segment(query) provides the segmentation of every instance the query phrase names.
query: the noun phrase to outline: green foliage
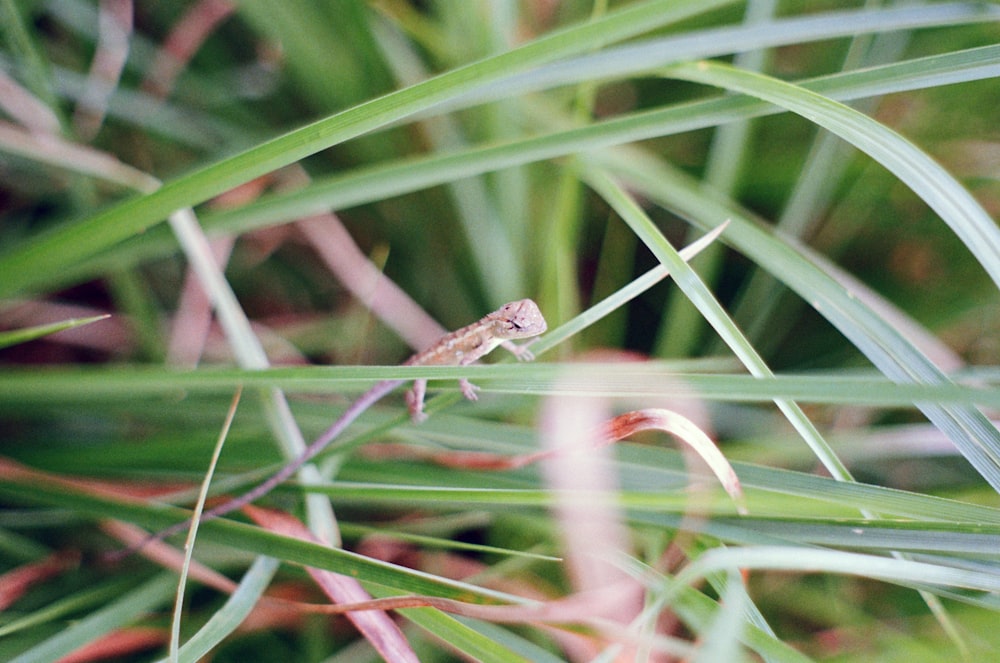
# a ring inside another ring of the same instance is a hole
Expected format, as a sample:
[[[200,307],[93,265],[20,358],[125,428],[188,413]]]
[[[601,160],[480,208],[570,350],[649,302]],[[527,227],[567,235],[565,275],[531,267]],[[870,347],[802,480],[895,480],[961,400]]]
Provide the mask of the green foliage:
[[[1000,606],[1000,434],[987,413],[998,406],[996,329],[1000,258],[995,151],[1000,8],[987,2],[894,6],[676,0],[540,3],[481,0],[240,2],[215,19],[182,5],[138,3],[117,42],[109,3],[1,1],[6,120],[0,131],[3,221],[0,225],[0,504],[0,584],[28,577],[0,619],[0,660],[53,661],[100,640],[118,657],[233,660],[374,660],[375,651],[353,632],[328,630],[329,616],[309,615],[253,635],[236,631],[276,584],[320,602],[306,567],[358,578],[373,597],[414,595],[535,610],[539,599],[582,598],[580,568],[610,568],[645,591],[630,613],[600,614],[593,604],[561,620],[561,637],[531,618],[519,626],[426,608],[402,608],[403,634],[422,660],[566,660],[566,638],[591,633],[595,660],[612,660],[623,642],[637,661],[658,650],[691,660],[980,660],[1000,644],[991,625]],[[313,532],[344,544],[329,546],[233,519],[205,522],[193,558],[239,579],[224,597],[192,570],[182,618],[167,618],[177,576],[138,555],[114,565],[101,556],[126,545],[101,522],[122,521],[154,531],[182,520],[203,475],[234,389],[245,388],[211,491],[220,496],[253,485],[278,467],[375,380],[433,378],[429,421],[412,426],[397,395],[365,413],[315,466],[262,502],[303,517]],[[702,405],[747,497],[745,514],[719,489],[692,490],[698,470],[658,432],[616,446],[602,467],[616,492],[559,488],[559,454],[545,468],[475,469],[463,452],[518,458],[554,443],[567,419],[585,421],[605,401],[615,410]],[[423,308],[452,329],[522,296],[535,298],[550,328],[532,347],[538,362],[461,368],[395,366],[427,333],[412,330]],[[567,498],[613,513],[629,543],[591,567],[564,512]],[[381,310],[361,267],[331,268],[323,247],[352,242],[421,308]],[[173,80],[158,63],[168,36],[198,44]],[[197,283],[213,306],[219,330],[182,359],[183,341],[208,331],[207,315],[185,283]],[[726,222],[720,241],[689,265],[676,249]],[[466,376],[483,389],[478,404],[460,404],[453,380]],[[106,81],[87,72],[96,58],[111,72],[117,57],[123,66]],[[331,219],[308,223],[335,211],[351,237],[337,237]],[[116,494],[61,478],[109,481]],[[388,536],[406,557],[379,558]],[[130,629],[155,634],[141,645],[125,638]],[[154,502],[140,491],[153,483],[165,486]],[[663,632],[666,613],[684,625]],[[211,250],[231,253],[220,270]]]

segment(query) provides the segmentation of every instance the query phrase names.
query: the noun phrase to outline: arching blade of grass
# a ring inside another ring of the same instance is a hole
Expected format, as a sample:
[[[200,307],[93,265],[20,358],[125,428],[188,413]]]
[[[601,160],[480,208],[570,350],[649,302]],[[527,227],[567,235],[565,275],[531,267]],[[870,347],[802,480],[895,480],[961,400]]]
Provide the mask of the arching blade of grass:
[[[297,191],[265,195],[258,201],[234,210],[208,211],[200,218],[208,233],[245,232],[333,209],[339,210],[405,194],[485,172],[649,138],[672,135],[729,122],[778,113],[780,108],[749,97],[729,97],[673,105],[600,122],[589,126],[563,130],[495,146],[475,147],[459,152],[392,161],[321,178]],[[841,100],[983,79],[1000,73],[1000,45],[901,62],[860,71],[836,74],[803,83],[804,87]],[[112,268],[119,268],[176,251],[176,242],[165,229],[156,228],[119,244],[112,250],[67,267],[65,271],[35,275],[38,285],[69,283]]]
[[[794,112],[838,135],[872,157],[898,177],[939,214],[965,244],[998,286],[1000,286],[1000,229],[969,193],[944,169],[923,152],[892,129],[853,109],[818,93],[754,72],[740,70],[720,63],[700,62],[669,67],[666,75],[711,85],[757,97]]]
[[[552,33],[511,51],[451,71],[421,83],[375,99],[316,122],[167,183],[152,194],[135,197],[115,205],[100,214],[63,226],[23,244],[0,260],[0,298],[25,290],[53,271],[87,257],[161,221],[177,209],[191,207],[247,181],[338,144],[430,108],[446,100],[515,73],[661,27],[673,22],[729,3],[733,0],[651,0],[624,7],[599,19]]]
[[[621,78],[656,72],[662,67],[678,62],[712,58],[750,51],[838,38],[954,24],[1000,21],[1000,7],[962,3],[943,3],[939,5],[903,6],[843,10],[779,18],[751,25],[743,24],[708,28],[665,37],[642,40],[557,62],[517,75],[500,86],[485,88],[473,98],[475,102],[498,100],[514,94],[525,94],[557,86]],[[470,102],[463,98],[463,105]]]
[[[762,98],[793,111],[836,133],[875,158],[906,183],[937,212],[962,240],[995,282],[1000,285],[1000,230],[974,199],[946,171],[897,133],[862,114],[826,97],[754,72],[745,72],[714,63],[699,63],[674,67],[670,75],[716,85]],[[947,379],[921,352],[880,318],[838,286],[835,301],[829,301],[830,307],[819,305],[814,292],[799,292],[847,335],[891,379],[903,382],[947,383]],[[952,439],[961,452],[995,490],[1000,490],[1000,432],[976,408],[917,404],[930,419]],[[839,311],[849,306],[860,314],[848,322],[840,317]]]
[[[465,91],[487,88],[487,83],[506,76],[656,28],[691,13],[726,4],[725,0],[701,3],[685,2],[665,10],[663,6],[675,4],[659,0],[626,8],[591,23],[557,32],[507,53],[475,63],[334,115],[170,182],[156,192],[122,202],[93,217],[70,224],[34,239],[0,258],[0,297],[47,283],[86,258],[156,224],[174,210],[195,205],[238,184],[326,148],[436,106],[444,100],[459,98]],[[687,49],[678,51],[669,43],[654,40],[617,55],[614,51],[560,64],[557,77],[539,77],[534,86],[565,84],[593,77],[594,56],[620,63],[615,75],[625,75],[653,67],[643,57],[655,54],[660,62],[667,47],[669,61],[706,55],[705,45],[710,43],[713,53],[725,53],[729,43],[708,31],[675,45]],[[749,33],[745,47],[768,45],[780,36],[784,43],[807,37],[814,39],[838,33],[839,24],[829,18],[819,24],[827,26],[827,32],[817,33],[816,20],[794,19],[786,32],[770,26],[768,35]],[[965,5],[937,8],[951,11],[955,21],[983,20],[988,14],[970,12]],[[887,11],[883,28],[912,25],[913,18],[894,18],[895,11]],[[696,118],[707,116],[693,109],[684,114],[695,122],[677,132],[703,126]],[[635,140],[663,133],[634,132],[616,141]],[[45,264],[47,269],[29,268]]]

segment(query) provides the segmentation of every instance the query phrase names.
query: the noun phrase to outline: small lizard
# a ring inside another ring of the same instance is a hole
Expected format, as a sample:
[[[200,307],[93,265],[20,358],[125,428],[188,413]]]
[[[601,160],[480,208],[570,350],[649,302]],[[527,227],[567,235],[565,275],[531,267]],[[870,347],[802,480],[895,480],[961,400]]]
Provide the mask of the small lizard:
[[[415,354],[403,364],[409,366],[436,365],[469,365],[501,345],[513,353],[519,360],[532,360],[534,355],[525,347],[514,344],[511,340],[535,337],[546,331],[547,325],[537,305],[531,299],[523,299],[505,305],[476,322],[444,336],[430,347]],[[362,395],[321,435],[298,457],[280,469],[275,474],[244,494],[202,513],[201,522],[214,519],[240,508],[262,497],[286,480],[329,445],[335,439],[363,412],[386,395],[407,381],[400,379],[379,381]],[[423,408],[427,379],[417,379],[405,396],[412,420],[418,423],[426,418]],[[127,552],[134,551],[153,541],[163,539],[185,529],[190,524],[189,520],[174,525],[154,534]],[[465,379],[460,379],[462,394],[469,400],[477,400],[476,387]]]

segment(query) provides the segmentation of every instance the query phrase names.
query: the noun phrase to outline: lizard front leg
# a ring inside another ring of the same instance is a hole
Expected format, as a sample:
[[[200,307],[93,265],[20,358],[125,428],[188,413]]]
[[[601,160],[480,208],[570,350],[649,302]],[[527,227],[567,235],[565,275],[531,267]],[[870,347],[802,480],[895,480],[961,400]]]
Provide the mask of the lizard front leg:
[[[465,379],[460,379],[459,384],[464,397],[468,400],[473,401],[479,400],[476,392],[479,388],[467,380]]]
[[[509,341],[505,341],[500,344],[503,348],[510,352],[520,361],[531,361],[534,359],[534,355],[528,347],[535,339],[532,339],[526,343],[519,345]]]

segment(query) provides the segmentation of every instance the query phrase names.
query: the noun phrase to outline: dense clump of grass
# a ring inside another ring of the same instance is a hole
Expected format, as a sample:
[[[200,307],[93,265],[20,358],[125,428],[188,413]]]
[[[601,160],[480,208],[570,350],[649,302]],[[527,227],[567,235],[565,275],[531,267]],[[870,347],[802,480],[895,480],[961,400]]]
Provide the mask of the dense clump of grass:
[[[894,6],[676,0],[620,2],[259,2],[140,5],[10,2],[0,5],[6,97],[0,137],[3,218],[0,227],[0,558],[5,588],[0,659],[50,661],[97,646],[116,657],[233,660],[452,660],[641,660],[664,653],[694,660],[977,660],[997,646],[1000,435],[993,422],[1000,246],[995,165],[999,10],[989,3]],[[206,472],[214,495],[233,494],[265,477],[328,425],[353,397],[379,379],[433,377],[429,421],[414,427],[396,395],[369,411],[314,465],[243,517],[204,523],[189,563],[142,554],[109,564],[106,554],[185,518]],[[441,333],[523,296],[535,299],[550,322],[532,363],[412,369],[394,366]],[[664,433],[645,433],[609,449],[593,436],[618,414],[655,411],[709,431],[727,461],[676,428],[723,479],[724,490]],[[310,605],[370,598],[414,596],[387,613],[354,612],[354,628]],[[689,264],[676,249],[725,224],[719,239]],[[462,405],[453,380],[467,376],[483,389],[479,403]],[[225,442],[213,473],[213,443]]]

